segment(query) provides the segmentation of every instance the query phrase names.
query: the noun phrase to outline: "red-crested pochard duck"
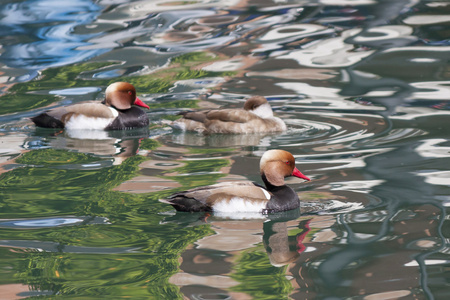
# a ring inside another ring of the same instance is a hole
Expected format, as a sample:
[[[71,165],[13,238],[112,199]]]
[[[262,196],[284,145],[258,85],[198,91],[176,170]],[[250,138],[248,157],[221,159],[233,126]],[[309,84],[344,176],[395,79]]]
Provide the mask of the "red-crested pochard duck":
[[[274,117],[272,109],[266,98],[262,96],[253,96],[245,102],[243,109],[219,109],[191,112],[182,112],[183,117],[171,123],[173,127],[185,131],[195,131],[207,134],[212,133],[266,133],[286,131],[286,124],[279,117]]]
[[[230,182],[220,183],[208,186],[200,187],[189,190],[176,193],[166,198],[159,201],[170,204],[178,211],[195,212],[205,211],[209,212],[232,213],[246,212],[251,213],[268,213],[284,211],[295,209],[300,207],[300,201],[296,192],[291,188],[285,184],[285,177],[294,176],[309,181],[310,179],[301,173],[295,166],[295,160],[292,154],[283,150],[270,150],[265,152],[260,161],[260,171],[262,179],[266,187],[265,189],[261,186],[254,182]]]
[[[132,84],[125,82],[117,82],[108,86],[105,92],[105,98],[102,102],[94,101],[89,101],[67,106],[52,109],[30,119],[38,126],[48,128],[86,129],[109,130],[117,130],[143,127],[148,126],[149,122],[148,117],[144,111],[134,105],[143,107],[149,109],[149,107],[136,96],[136,90]]]

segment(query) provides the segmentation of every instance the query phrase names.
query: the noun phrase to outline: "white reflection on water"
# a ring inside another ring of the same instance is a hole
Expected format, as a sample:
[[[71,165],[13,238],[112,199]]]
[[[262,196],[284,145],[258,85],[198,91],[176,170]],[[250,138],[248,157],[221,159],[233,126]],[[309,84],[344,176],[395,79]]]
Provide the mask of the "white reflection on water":
[[[0,221],[0,227],[11,227],[19,229],[33,229],[51,227],[66,226],[70,225],[93,224],[109,224],[108,219],[103,217],[53,217],[49,218],[31,219],[9,220],[4,220]]]
[[[17,134],[11,135],[7,134],[4,134],[0,135],[0,164],[7,163],[11,158],[11,157],[15,156],[22,151],[23,151],[22,145],[23,145],[28,136],[24,134]]]
[[[368,42],[401,38],[406,38],[410,39],[414,41],[418,38],[410,35],[414,32],[412,28],[408,26],[398,25],[392,25],[390,26],[381,26],[373,28],[369,28],[362,33],[353,38],[353,41],[357,43],[364,43]]]
[[[354,181],[332,182],[330,185],[330,190],[343,190],[361,193],[366,193],[366,194],[371,192],[373,187],[380,185],[384,182],[386,181],[383,180],[352,180]]]
[[[433,260],[429,259],[431,260],[426,260],[424,261],[425,265],[440,265],[449,264],[450,262],[450,260],[441,260],[435,259]],[[416,261],[412,261],[405,264],[406,267],[415,267],[419,266],[418,262]]]
[[[294,155],[297,163],[298,161],[301,165],[312,164],[330,164],[334,166],[328,167],[324,167],[315,169],[319,171],[336,170],[358,168],[362,168],[366,166],[366,159],[370,157],[382,154],[390,151],[395,148],[384,148],[382,149],[374,149],[360,150],[340,152],[336,152],[324,154],[304,155]]]
[[[113,145],[119,141],[115,139],[111,139],[111,137],[108,133],[107,131],[101,130],[94,130],[72,129],[66,129],[65,132],[67,136],[68,137],[73,139],[86,140],[96,140],[100,141],[105,140],[112,145]],[[121,150],[117,150],[115,151],[119,151]],[[99,144],[102,143],[101,141]]]
[[[51,218],[53,219],[39,220],[30,220],[16,221],[12,221],[11,224],[12,226],[21,227],[51,227],[63,225],[70,225],[82,222],[83,220],[84,219],[70,218],[72,219],[66,218]],[[5,222],[3,222],[0,226],[5,224]]]
[[[427,139],[421,141],[421,145],[415,148],[415,151],[421,156],[427,158],[441,158],[450,157],[450,147],[446,147],[438,144],[446,143],[448,141],[444,139]]]
[[[360,52],[352,51],[355,47],[353,45],[345,43],[344,40],[349,37],[358,34],[362,29],[352,29],[347,31],[342,32],[341,36],[317,41],[304,49],[291,51],[284,55],[280,55],[278,59],[292,59],[296,61],[301,65],[309,67],[332,68],[349,66],[356,63],[375,52],[374,50],[358,51]]]
[[[361,144],[374,146],[375,145],[379,145],[393,142],[402,140],[403,139],[416,137],[426,135],[426,133],[424,130],[420,130],[412,128],[401,128],[397,129],[393,129],[388,132],[382,136],[377,137],[373,137],[372,139],[364,141],[361,142]]]
[[[411,85],[418,89],[422,90],[420,91],[414,92],[412,97],[416,99],[440,100],[448,100],[450,93],[450,81],[430,81],[426,82],[419,82],[411,83]]]
[[[51,94],[64,96],[71,95],[84,95],[95,92],[99,92],[100,90],[100,88],[96,87],[89,87],[85,88],[83,87],[81,88],[72,88],[57,90],[53,90],[48,93]]]
[[[385,108],[378,106],[364,104],[353,101],[346,101],[346,97],[340,96],[339,94],[339,89],[328,87],[318,87],[305,83],[284,82],[280,82],[275,85],[282,87],[283,89],[290,90],[299,94],[307,96],[306,100],[292,101],[285,107],[302,107],[310,109],[333,110],[333,109],[352,110],[357,110],[359,109],[367,111],[384,111]],[[377,95],[381,95],[379,91]]]
[[[324,26],[312,24],[296,24],[294,25],[290,25],[280,26],[273,29],[269,31],[258,39],[263,43],[274,42],[282,42],[284,43],[306,37],[321,34],[331,34],[335,31]],[[263,49],[267,49],[266,48],[263,44]]]
[[[414,174],[424,177],[425,177],[425,182],[430,183],[428,184],[443,185],[450,186],[450,171],[421,171]]]
[[[202,70],[209,71],[213,71],[217,72],[224,71],[233,71],[238,70],[244,67],[245,63],[245,59],[244,58],[238,59],[240,58],[236,58],[229,60],[225,60],[217,62],[214,62],[211,64],[202,68]]]
[[[60,243],[54,242],[43,241],[17,240],[0,240],[0,247],[6,247],[14,249],[32,249],[41,252],[73,253],[90,254],[108,254],[131,253],[136,253],[140,252],[138,248],[126,247],[89,247],[85,246],[65,245]]]
[[[450,22],[450,16],[448,15],[436,15],[432,14],[434,15],[419,15],[411,16],[402,21],[405,22],[403,23],[410,25],[427,25],[432,24],[445,23]]]
[[[182,2],[184,1],[175,1],[171,2],[166,0],[154,0],[150,1],[134,1],[130,3],[125,3],[110,11],[109,14],[104,14],[104,19],[109,19],[108,15],[116,16],[118,14],[122,16],[124,21],[128,22],[134,20],[145,17],[150,13],[154,13],[171,10],[204,9],[217,7],[218,4],[216,0],[197,0]],[[220,6],[222,7],[233,6],[239,3],[239,0],[220,0]],[[103,2],[110,2],[107,0],[105,1],[100,1],[100,5]],[[123,3],[125,1],[119,1]]]

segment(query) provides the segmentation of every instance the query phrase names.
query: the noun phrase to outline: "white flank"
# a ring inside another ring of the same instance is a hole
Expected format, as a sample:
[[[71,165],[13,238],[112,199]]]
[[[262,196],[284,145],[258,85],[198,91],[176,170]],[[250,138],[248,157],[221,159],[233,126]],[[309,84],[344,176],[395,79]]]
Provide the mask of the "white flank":
[[[273,116],[273,112],[271,107],[268,103],[264,103],[266,104],[261,105],[255,109],[250,112],[252,112],[258,116],[262,118],[272,118]]]
[[[230,201],[222,200],[224,201],[219,201],[213,206],[213,210],[219,212],[262,212],[262,210],[266,208],[266,202],[256,201],[252,202],[238,197],[233,197]]]
[[[66,128],[75,130],[76,129],[102,130],[106,128],[114,119],[115,118],[97,118],[89,117],[82,115],[77,115],[79,116],[72,117],[65,125]]]

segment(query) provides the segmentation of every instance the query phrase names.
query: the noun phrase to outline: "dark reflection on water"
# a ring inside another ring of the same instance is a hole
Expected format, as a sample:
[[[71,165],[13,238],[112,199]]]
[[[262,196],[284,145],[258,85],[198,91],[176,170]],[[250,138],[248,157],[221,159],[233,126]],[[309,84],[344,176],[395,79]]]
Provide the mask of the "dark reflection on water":
[[[447,1],[351,1],[339,0],[303,1],[173,1],[83,0],[75,1],[32,0],[3,2],[0,7],[0,208],[0,298],[11,299],[60,296],[95,299],[99,297],[155,299],[448,299],[449,248],[448,213],[450,194],[448,110],[450,90],[448,28],[450,5]],[[222,181],[249,180],[260,182],[259,159],[266,150],[278,148],[293,152],[298,168],[313,181],[302,183],[294,178],[286,179],[302,200],[301,210],[270,216],[175,213],[168,205],[157,202],[172,192]],[[112,132],[43,130],[34,127],[28,118],[48,108],[102,97],[106,85],[121,80],[135,84],[139,97],[151,106],[149,129]],[[289,128],[285,133],[256,135],[204,135],[176,131],[166,126],[181,111],[194,108],[241,107],[246,96],[266,95],[276,115],[284,119]]]

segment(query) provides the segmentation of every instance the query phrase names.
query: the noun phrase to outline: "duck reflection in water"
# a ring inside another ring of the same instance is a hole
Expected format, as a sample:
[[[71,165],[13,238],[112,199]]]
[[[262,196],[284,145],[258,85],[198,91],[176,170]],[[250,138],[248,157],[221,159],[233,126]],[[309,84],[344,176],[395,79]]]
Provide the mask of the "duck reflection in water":
[[[36,127],[35,137],[27,141],[27,148],[31,148],[31,145],[38,145],[46,147],[50,146],[53,149],[57,149],[74,150],[81,153],[88,153],[101,156],[114,156],[114,164],[119,164],[129,157],[135,156],[139,151],[139,147],[142,140],[149,137],[149,128],[144,128],[125,130],[108,131],[96,130],[74,130],[56,131],[53,129],[45,129]],[[34,140],[38,137],[39,141]]]
[[[280,267],[284,266],[296,261],[300,257],[301,253],[307,248],[303,243],[306,236],[310,231],[309,223],[311,222],[311,219],[306,219],[299,222],[297,228],[302,231],[294,236],[288,236],[288,220],[273,220],[263,223],[263,238],[264,246],[269,258],[270,262],[273,266]]]
[[[205,237],[195,242],[194,247],[188,247],[181,255],[180,271],[170,278],[169,282],[180,287],[181,291],[187,299],[199,299],[208,295],[208,298],[218,297],[238,299],[245,299],[250,296],[244,292],[233,291],[233,287],[242,284],[231,275],[236,272],[235,265],[245,264],[245,255],[256,255],[257,262],[252,259],[247,263],[270,264],[278,268],[296,262],[306,248],[303,242],[310,230],[309,225],[311,218],[299,220],[300,210],[293,211],[270,214],[268,219],[240,220],[223,219],[212,215],[207,219],[207,223],[215,230],[216,234]],[[186,214],[178,213],[173,216],[165,218],[165,222],[177,223],[181,226],[204,224],[204,214],[200,213]],[[264,244],[268,259],[261,255],[260,244]],[[299,232],[292,236],[292,231]]]
[[[270,144],[275,134],[273,133],[263,133],[241,134],[213,134],[201,135],[195,132],[174,131],[173,134],[162,137],[164,139],[179,145],[188,146],[215,147],[228,147],[226,148],[241,146],[266,146]]]

